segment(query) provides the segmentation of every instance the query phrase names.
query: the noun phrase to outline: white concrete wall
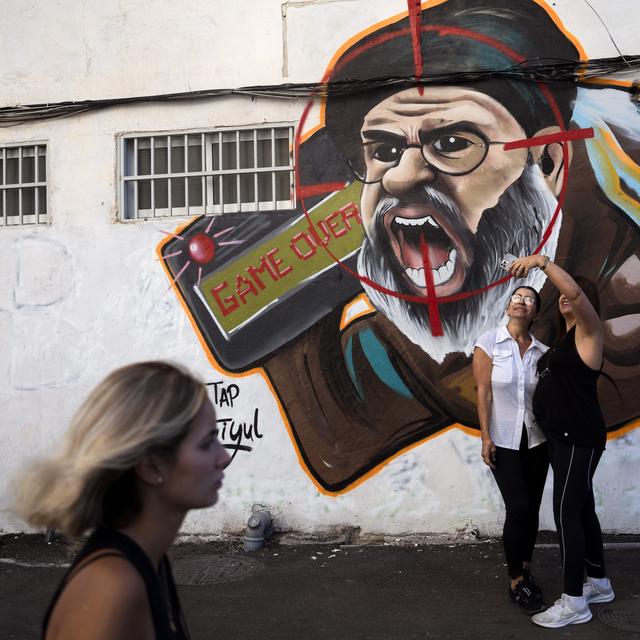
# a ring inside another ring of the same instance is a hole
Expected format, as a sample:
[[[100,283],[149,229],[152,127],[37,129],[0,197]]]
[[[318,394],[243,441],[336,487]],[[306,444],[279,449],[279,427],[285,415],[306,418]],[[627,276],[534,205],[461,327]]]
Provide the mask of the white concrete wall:
[[[0,531],[21,531],[24,526],[6,511],[8,481],[27,460],[55,448],[73,411],[93,385],[115,366],[146,358],[170,358],[186,364],[208,381],[239,384],[240,394],[233,408],[219,407],[219,414],[249,421],[258,406],[262,435],[251,453],[239,452],[229,471],[219,506],[189,515],[187,531],[214,533],[241,530],[254,503],[270,505],[283,528],[317,532],[344,525],[359,526],[367,532],[453,532],[473,522],[484,533],[499,533],[503,507],[494,482],[479,456],[479,439],[454,429],[400,456],[364,484],[338,498],[319,494],[300,466],[273,399],[261,377],[225,378],[210,366],[155,257],[155,246],[175,221],[118,223],[116,139],[122,133],[298,121],[303,103],[227,98],[217,100],[115,108],[70,118],[0,129],[0,143],[47,142],[49,225],[0,230]],[[147,0],[103,0],[40,2],[1,0],[0,67],[1,105],[140,95],[258,84],[319,80],[334,51],[342,42],[373,22],[406,9],[402,0],[336,0],[282,3],[278,0],[162,2]],[[640,429],[610,443],[596,476],[597,502],[604,530],[640,532]],[[617,55],[610,38],[587,4],[578,0],[557,0],[554,5],[593,57]],[[624,53],[637,53],[636,0],[591,0]],[[543,506],[542,528],[553,528],[548,489]]]

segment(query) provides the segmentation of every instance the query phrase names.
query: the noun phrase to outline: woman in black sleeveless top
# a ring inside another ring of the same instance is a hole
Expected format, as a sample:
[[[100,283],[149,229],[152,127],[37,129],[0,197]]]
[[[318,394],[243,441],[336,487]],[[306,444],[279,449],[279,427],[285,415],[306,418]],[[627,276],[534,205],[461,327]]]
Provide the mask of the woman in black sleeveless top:
[[[595,510],[592,481],[595,470],[605,447],[606,437],[605,424],[597,397],[597,381],[603,365],[603,328],[599,316],[599,302],[595,286],[586,279],[573,278],[545,256],[533,255],[515,261],[510,270],[515,277],[525,277],[531,268],[543,268],[549,280],[561,291],[558,305],[560,338],[538,361],[538,383],[533,399],[533,411],[538,424],[547,437],[550,461],[554,474],[553,507],[563,566],[564,592],[552,607],[532,617],[533,623],[550,628],[559,628],[571,624],[588,622],[592,617],[589,604],[614,600],[614,592],[606,576],[601,529]]]
[[[45,616],[42,637],[46,640],[97,640],[119,638],[143,640],[183,640],[189,638],[166,554],[189,510],[215,504],[229,456],[217,438],[216,419],[204,385],[181,368],[159,361],[129,365],[111,373],[91,394],[74,418],[62,453],[27,470],[17,489],[16,511],[34,526],[54,528],[74,536],[93,531],[59,586]]]

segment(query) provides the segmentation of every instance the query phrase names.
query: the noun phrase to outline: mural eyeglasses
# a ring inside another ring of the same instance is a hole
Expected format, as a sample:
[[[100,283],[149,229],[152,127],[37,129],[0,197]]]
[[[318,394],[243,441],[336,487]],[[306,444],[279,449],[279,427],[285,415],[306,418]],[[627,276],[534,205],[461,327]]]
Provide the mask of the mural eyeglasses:
[[[361,142],[348,161],[356,179],[365,184],[373,184],[381,181],[388,170],[399,165],[405,150],[412,148],[420,149],[423,159],[427,166],[440,173],[452,176],[464,176],[476,170],[484,161],[491,145],[505,145],[505,141],[492,141],[479,131],[471,127],[458,126],[419,133],[420,144],[409,144],[403,136],[381,130],[367,131],[363,132],[368,141]]]

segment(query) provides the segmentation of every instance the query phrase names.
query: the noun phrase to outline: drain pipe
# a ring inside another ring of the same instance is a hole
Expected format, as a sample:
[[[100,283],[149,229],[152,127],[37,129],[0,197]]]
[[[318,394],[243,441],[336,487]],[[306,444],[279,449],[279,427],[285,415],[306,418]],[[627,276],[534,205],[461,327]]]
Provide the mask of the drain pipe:
[[[258,510],[253,513],[248,520],[244,538],[244,551],[247,552],[259,550],[263,546],[265,539],[269,538],[272,532],[272,521],[271,514],[265,510]]]

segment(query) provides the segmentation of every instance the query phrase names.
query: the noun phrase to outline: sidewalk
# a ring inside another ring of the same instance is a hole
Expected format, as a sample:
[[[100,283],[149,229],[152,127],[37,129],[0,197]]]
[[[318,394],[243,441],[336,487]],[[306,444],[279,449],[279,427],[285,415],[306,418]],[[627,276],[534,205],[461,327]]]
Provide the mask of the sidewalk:
[[[618,598],[611,604],[592,605],[593,621],[556,630],[539,629],[507,599],[507,583],[500,544],[495,541],[469,543],[407,546],[324,544],[299,544],[292,546],[272,541],[264,550],[244,555],[241,543],[204,542],[179,544],[173,549],[174,570],[193,640],[224,639],[262,640],[266,639],[403,640],[449,638],[482,640],[564,638],[628,640],[640,638],[640,543],[607,544],[608,571]],[[60,538],[45,546],[42,536],[0,536],[0,637],[4,640],[29,640],[38,638],[43,611],[65,569],[59,565],[72,559],[74,548]],[[561,590],[558,548],[547,544],[536,550],[536,577],[551,605]]]

